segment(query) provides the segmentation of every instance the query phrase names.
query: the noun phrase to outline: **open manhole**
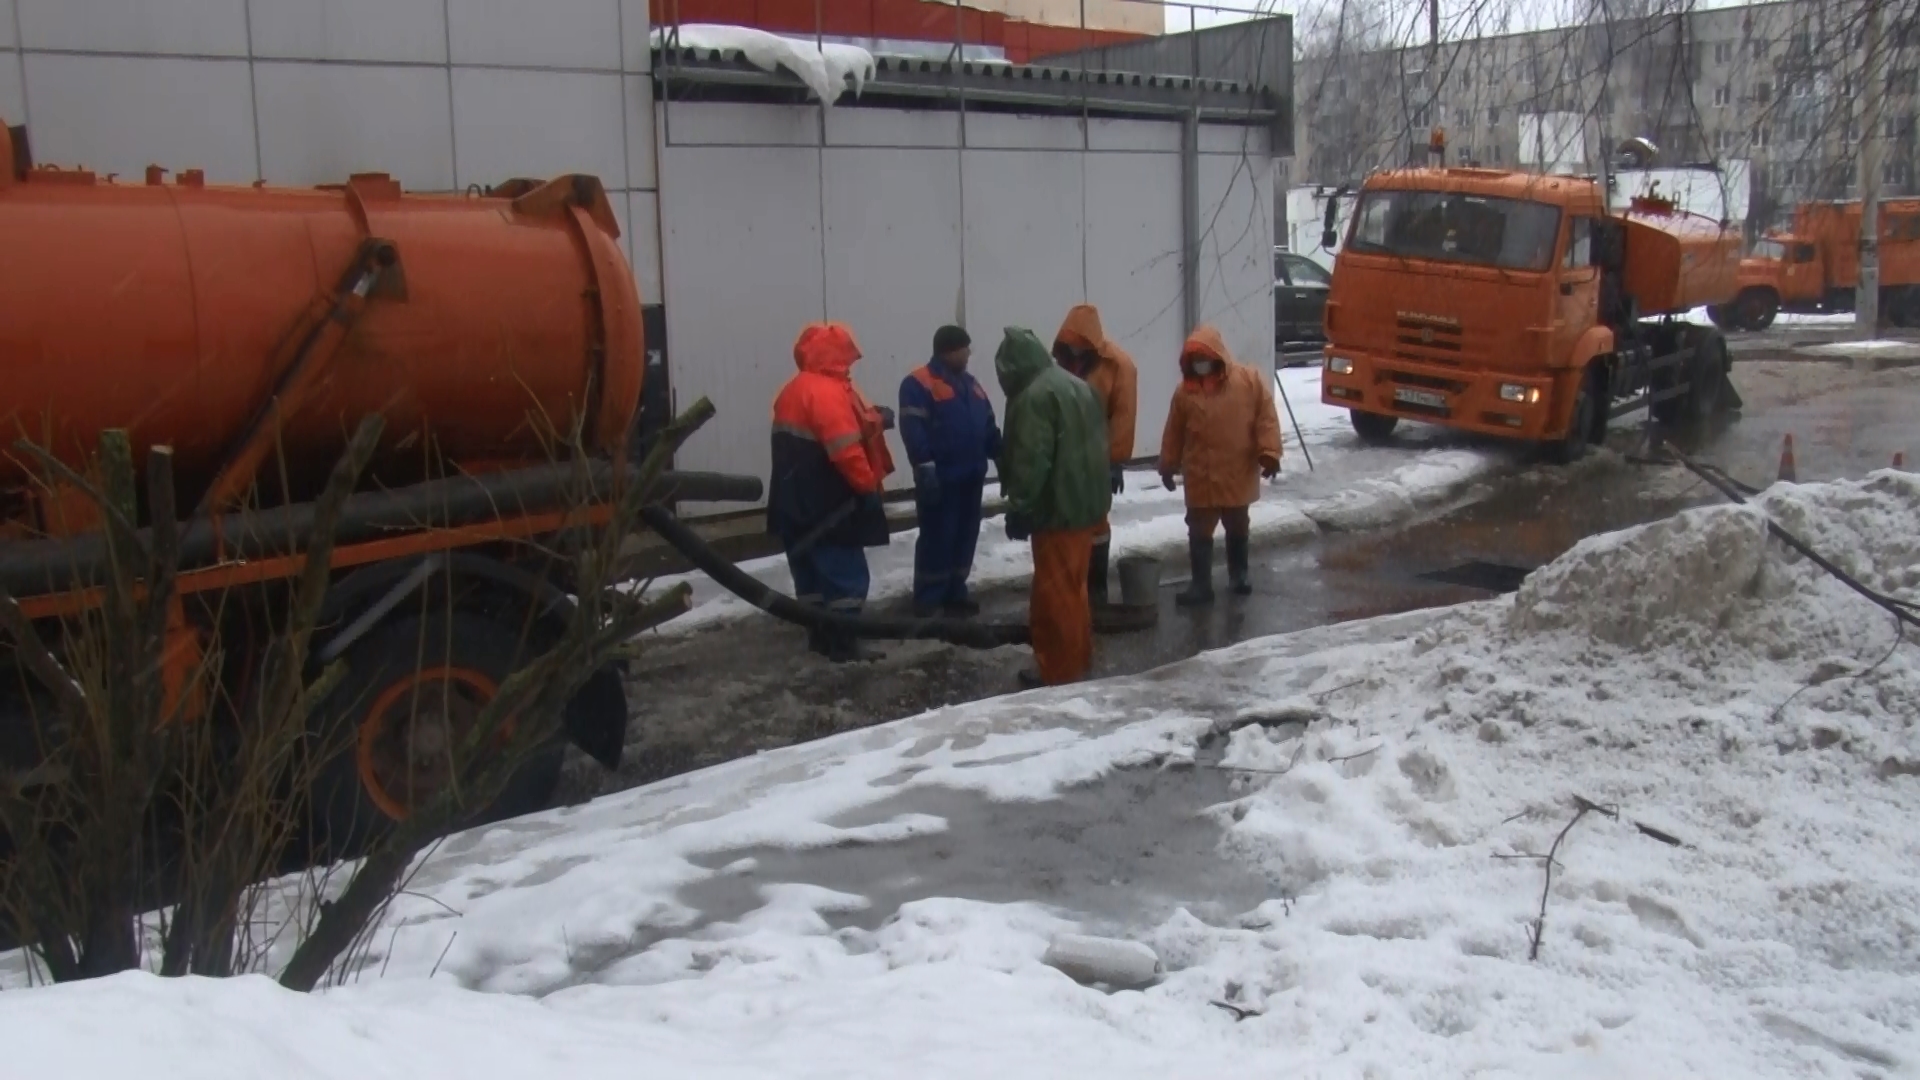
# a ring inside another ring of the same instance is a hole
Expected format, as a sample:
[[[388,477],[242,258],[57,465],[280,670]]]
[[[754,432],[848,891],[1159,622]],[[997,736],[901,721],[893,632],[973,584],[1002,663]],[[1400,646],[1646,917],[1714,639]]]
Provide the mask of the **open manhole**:
[[[1444,584],[1461,586],[1499,593],[1516,592],[1524,579],[1535,568],[1485,561],[1473,560],[1450,567],[1417,575],[1422,579]]]

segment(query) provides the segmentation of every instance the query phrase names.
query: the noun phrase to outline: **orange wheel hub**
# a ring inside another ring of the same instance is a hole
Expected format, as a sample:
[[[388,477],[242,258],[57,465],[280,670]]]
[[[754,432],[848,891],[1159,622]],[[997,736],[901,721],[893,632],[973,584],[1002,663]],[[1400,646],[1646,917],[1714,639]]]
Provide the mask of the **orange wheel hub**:
[[[495,697],[498,686],[487,674],[468,668],[441,666],[420,669],[396,680],[379,693],[359,724],[356,753],[358,777],[370,800],[392,820],[405,820],[415,806],[431,800],[452,782],[455,775],[454,756],[469,739],[485,705]],[[511,736],[511,723],[501,725],[500,740]]]

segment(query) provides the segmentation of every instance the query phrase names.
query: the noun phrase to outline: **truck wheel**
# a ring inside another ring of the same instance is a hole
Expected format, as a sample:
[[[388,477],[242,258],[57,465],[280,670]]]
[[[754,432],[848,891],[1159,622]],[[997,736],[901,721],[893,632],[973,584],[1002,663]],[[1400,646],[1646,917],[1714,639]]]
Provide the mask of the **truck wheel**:
[[[1713,325],[1724,330],[1738,329],[1726,306],[1714,304],[1706,306],[1706,312]]]
[[[503,680],[533,655],[513,630],[477,614],[456,612],[397,619],[367,635],[346,652],[347,676],[317,709],[310,723],[317,753],[327,756],[312,783],[310,849],[329,858],[352,857],[420,805],[442,793],[453,779],[452,757]],[[492,805],[470,809],[456,827],[482,824],[543,807],[557,787],[565,746],[557,739],[522,762]]]
[[[1374,413],[1356,409],[1349,409],[1352,426],[1363,442],[1373,445],[1383,445],[1389,441],[1399,421],[1399,417]]]
[[[1547,454],[1553,462],[1563,465],[1573,464],[1586,456],[1592,444],[1597,412],[1600,405],[1593,369],[1589,369],[1583,377],[1575,401],[1570,425],[1564,437],[1546,445]]]
[[[1773,324],[1779,309],[1778,297],[1767,289],[1749,289],[1741,294],[1735,301],[1740,327],[1750,331],[1764,331]]]
[[[1684,400],[1683,421],[1694,424],[1703,424],[1722,412],[1727,388],[1727,351],[1724,339],[1718,334],[1704,333],[1697,336],[1694,355],[1688,369],[1689,391]]]

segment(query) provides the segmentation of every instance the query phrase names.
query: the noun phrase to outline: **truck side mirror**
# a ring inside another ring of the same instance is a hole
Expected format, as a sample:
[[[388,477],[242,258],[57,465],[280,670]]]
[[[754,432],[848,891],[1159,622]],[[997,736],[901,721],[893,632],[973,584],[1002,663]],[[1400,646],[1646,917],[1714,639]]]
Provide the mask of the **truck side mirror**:
[[[1321,245],[1323,249],[1331,251],[1337,247],[1338,241],[1338,235],[1336,229],[1330,227],[1323,230],[1321,237]]]

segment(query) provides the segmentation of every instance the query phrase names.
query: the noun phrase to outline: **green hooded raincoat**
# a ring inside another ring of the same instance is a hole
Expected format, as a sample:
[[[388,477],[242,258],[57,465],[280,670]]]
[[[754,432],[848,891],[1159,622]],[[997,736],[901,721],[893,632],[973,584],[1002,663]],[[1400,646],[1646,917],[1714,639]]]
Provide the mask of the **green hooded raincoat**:
[[[1054,364],[1048,350],[1029,329],[1009,327],[995,357],[996,374],[1007,401],[1000,480],[1010,513],[1023,514],[1035,531],[1083,529],[1097,526],[1109,513],[1111,498],[1105,413],[1096,395],[1084,382]]]

